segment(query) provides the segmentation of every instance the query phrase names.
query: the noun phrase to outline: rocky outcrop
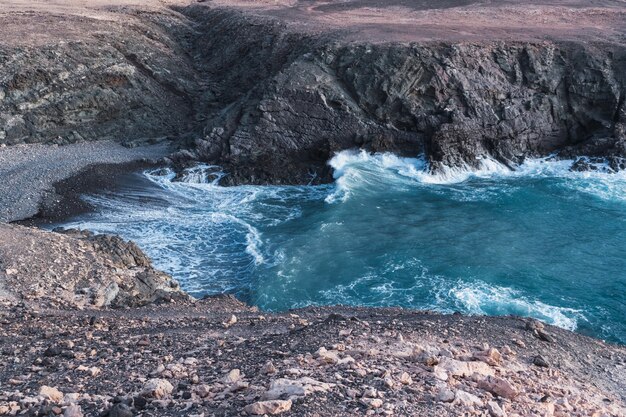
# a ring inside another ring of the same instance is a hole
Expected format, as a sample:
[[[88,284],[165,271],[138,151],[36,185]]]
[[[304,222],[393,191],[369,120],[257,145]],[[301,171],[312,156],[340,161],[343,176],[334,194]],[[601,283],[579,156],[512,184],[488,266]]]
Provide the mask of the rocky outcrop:
[[[42,307],[89,308],[138,306],[160,301],[175,299],[185,300],[190,298],[180,290],[177,282],[166,274],[152,268],[150,261],[136,245],[115,236],[95,235],[87,231],[67,230],[54,233],[18,226],[0,224],[0,289],[0,298],[29,303]]]
[[[163,9],[155,14],[148,10],[107,13],[92,17],[82,15],[46,13],[12,13],[0,17],[3,27],[3,41],[0,47],[0,144],[48,142],[63,144],[85,140],[135,141],[170,136],[177,137],[191,130],[190,124],[193,112],[193,95],[196,88],[193,68],[181,41],[189,30],[184,17],[171,10]],[[50,29],[39,37],[30,34],[19,37],[20,26],[27,27],[34,23]]]
[[[588,154],[624,158],[626,149],[624,96],[626,92],[626,49],[620,45],[552,41],[538,42],[509,42],[487,41],[474,43],[386,44],[347,44],[298,35],[274,22],[252,24],[238,16],[222,15],[217,29],[200,31],[212,42],[204,42],[207,67],[215,66],[213,51],[217,51],[220,62],[244,61],[245,65],[234,66],[224,84],[230,88],[215,96],[229,105],[207,124],[205,138],[196,142],[201,158],[229,165],[232,182],[303,182],[330,178],[324,163],[336,152],[350,147],[415,155],[424,151],[435,169],[443,165],[478,167],[482,158],[494,158],[511,166],[525,158],[566,150],[566,156]],[[232,33],[237,33],[237,49],[220,47]],[[255,74],[254,83],[246,83],[245,74]],[[232,87],[241,86],[239,97],[233,97]]]
[[[230,6],[183,5],[150,11],[133,8],[107,9],[106,18],[63,17],[88,34],[79,38],[64,33],[50,39],[7,42],[0,54],[0,143],[91,140],[109,138],[124,141],[169,136],[178,138],[180,146],[192,149],[171,158],[176,163],[199,159],[224,166],[230,172],[224,183],[301,183],[330,181],[331,173],[325,162],[338,150],[357,148],[414,155],[425,152],[434,170],[444,165],[478,167],[482,158],[493,158],[512,166],[526,157],[561,152],[563,156],[610,157],[612,168],[622,168],[626,154],[626,80],[626,49],[618,36],[563,36],[540,28],[534,37],[520,35],[518,40],[505,40],[486,25],[483,36],[467,41],[440,34],[420,41],[396,40],[394,25],[380,26],[389,32],[367,37],[368,28],[344,30],[336,24],[326,28],[299,1],[294,7],[307,24],[295,25],[289,16],[291,9],[280,5],[262,12],[235,2]],[[576,16],[553,5],[541,5],[546,20],[558,12],[559,22],[600,16],[612,25],[605,30],[617,30],[625,17],[613,8],[583,10]],[[507,20],[524,10],[500,8],[497,4],[464,10],[464,14],[489,13]],[[413,38],[423,39],[424,27],[417,25]],[[18,15],[18,21],[38,18]],[[41,15],[54,21],[62,17]],[[354,35],[363,32],[363,41]]]

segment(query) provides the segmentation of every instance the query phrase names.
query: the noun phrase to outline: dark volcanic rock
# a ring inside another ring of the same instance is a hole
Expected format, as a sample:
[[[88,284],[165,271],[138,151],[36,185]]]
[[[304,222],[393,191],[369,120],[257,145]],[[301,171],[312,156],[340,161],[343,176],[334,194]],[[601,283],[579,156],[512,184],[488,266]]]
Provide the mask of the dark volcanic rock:
[[[411,36],[392,23],[359,24],[362,14],[348,15],[341,13],[372,5],[361,0],[343,8],[324,7],[316,2],[296,2],[290,7],[243,6],[236,2],[181,6],[149,12],[132,8],[111,9],[100,19],[48,15],[40,11],[32,16],[16,15],[13,20],[27,22],[38,19],[75,25],[75,32],[53,34],[65,41],[53,43],[46,39],[9,39],[0,51],[0,143],[91,140],[106,138],[129,141],[166,136],[178,137],[180,145],[196,149],[179,153],[171,159],[182,166],[195,158],[225,166],[229,173],[224,183],[301,183],[330,181],[331,173],[325,162],[337,151],[354,148],[414,155],[425,152],[435,170],[445,165],[476,167],[488,156],[511,166],[526,157],[560,152],[564,158],[585,155],[610,158],[612,168],[622,169],[626,155],[626,111],[625,107],[626,49],[622,43],[624,18],[609,0],[604,8],[574,13],[548,0],[532,5],[540,9],[545,23],[525,32],[512,25],[517,40],[510,40],[480,19],[526,22],[521,17],[530,12],[523,8],[500,8],[500,2],[484,5],[457,4],[462,10],[408,1],[376,6],[398,19],[412,15]],[[432,21],[433,33],[419,19],[429,8],[438,10]],[[460,29],[453,23],[462,17],[476,19]],[[565,26],[555,33],[549,21]],[[469,41],[453,34],[473,33]],[[15,27],[15,21],[7,21],[5,27]]]

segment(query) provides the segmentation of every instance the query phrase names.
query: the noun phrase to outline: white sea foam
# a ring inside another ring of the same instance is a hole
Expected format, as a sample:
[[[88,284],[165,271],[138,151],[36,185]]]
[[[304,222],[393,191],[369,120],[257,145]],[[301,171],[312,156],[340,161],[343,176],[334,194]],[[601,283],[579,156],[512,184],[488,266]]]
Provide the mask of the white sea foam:
[[[364,151],[344,151],[337,153],[328,163],[333,169],[337,188],[325,199],[328,204],[347,200],[355,190],[364,189],[379,182],[388,187],[407,187],[407,179],[422,185],[454,185],[474,179],[494,180],[538,177],[563,179],[565,186],[575,191],[587,193],[606,200],[626,200],[626,171],[612,172],[606,163],[591,163],[595,169],[590,171],[578,172],[570,169],[576,160],[559,160],[552,156],[543,158],[528,159],[522,164],[511,168],[493,159],[485,157],[478,161],[478,168],[472,168],[467,165],[456,167],[442,167],[435,173],[431,172],[427,160],[422,156],[415,158],[405,158],[386,153],[371,154]]]
[[[487,315],[499,315],[512,314],[537,318],[550,324],[570,330],[575,330],[579,319],[584,319],[582,312],[575,309],[550,305],[537,300],[529,299],[516,290],[508,287],[492,286],[480,281],[474,282],[466,282],[462,281],[447,290],[439,291],[438,298],[447,298],[460,310],[470,314]]]

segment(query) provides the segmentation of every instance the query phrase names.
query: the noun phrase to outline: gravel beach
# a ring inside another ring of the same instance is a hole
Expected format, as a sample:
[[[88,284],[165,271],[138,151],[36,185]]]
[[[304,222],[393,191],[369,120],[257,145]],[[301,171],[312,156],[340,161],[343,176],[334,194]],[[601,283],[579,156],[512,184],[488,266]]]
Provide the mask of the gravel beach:
[[[86,142],[62,146],[36,144],[11,146],[0,148],[0,218],[0,222],[10,222],[26,219],[37,214],[44,198],[56,198],[50,193],[56,183],[79,174],[89,167],[106,164],[122,164],[137,161],[158,159],[169,154],[168,145],[162,144],[144,147],[128,148],[110,141]]]

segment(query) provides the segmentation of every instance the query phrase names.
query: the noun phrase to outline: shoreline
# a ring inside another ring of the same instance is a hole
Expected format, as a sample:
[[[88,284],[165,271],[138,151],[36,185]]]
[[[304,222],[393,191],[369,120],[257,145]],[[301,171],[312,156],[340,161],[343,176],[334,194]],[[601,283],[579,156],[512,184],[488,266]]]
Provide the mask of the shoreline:
[[[486,413],[493,417],[541,414],[553,416],[621,416],[626,414],[626,347],[524,318],[514,317],[465,316],[407,309],[336,306],[312,307],[276,313],[262,312],[227,295],[192,300],[166,275],[153,270],[139,248],[114,237],[71,231],[62,234],[0,223],[0,319],[6,332],[0,339],[0,353],[10,350],[20,361],[10,364],[0,354],[0,415],[28,410],[41,413],[56,407],[64,413],[80,411],[79,416],[196,416],[205,413],[226,416],[283,413],[294,416],[425,415],[457,416],[463,413]],[[64,202],[79,201],[80,194],[107,180],[97,176],[109,172],[119,182],[139,163],[119,166],[109,165],[88,169],[78,185],[56,184]],[[58,210],[46,209],[59,216],[78,212],[75,203],[66,203]],[[105,184],[113,190],[120,182]],[[146,276],[152,276],[150,285],[145,286]],[[70,368],[71,382],[64,380]],[[126,363],[125,369],[113,364]]]
[[[49,212],[56,217],[66,210],[70,215],[73,210],[79,210],[78,194],[92,187],[107,187],[108,177],[114,177],[142,164],[153,164],[159,159],[169,155],[171,151],[170,144],[164,144],[133,148],[127,148],[117,143],[104,141],[105,142],[84,142],[68,145],[44,145],[36,144],[11,146],[0,148],[0,175],[4,180],[0,185],[0,222],[13,222],[28,219],[38,215],[41,209]],[[66,195],[62,200],[56,192],[57,188]]]
[[[447,166],[477,168],[486,157],[510,166],[529,157],[552,154],[604,158],[614,171],[626,170],[626,11],[623,0],[602,0],[589,4],[575,0],[506,1],[323,0],[92,0],[0,0],[0,263],[0,416],[130,417],[286,415],[308,417],[361,416],[626,417],[626,347],[524,318],[433,313],[408,309],[334,306],[264,313],[226,294],[194,300],[167,274],[157,269],[137,245],[115,236],[72,230],[49,232],[36,227],[91,211],[80,195],[95,190],[117,190],[136,170],[167,161],[177,165],[200,161],[230,168],[232,184],[300,184],[330,181],[329,156],[352,147],[373,152],[423,153],[434,171]],[[576,169],[593,170],[584,160]]]

